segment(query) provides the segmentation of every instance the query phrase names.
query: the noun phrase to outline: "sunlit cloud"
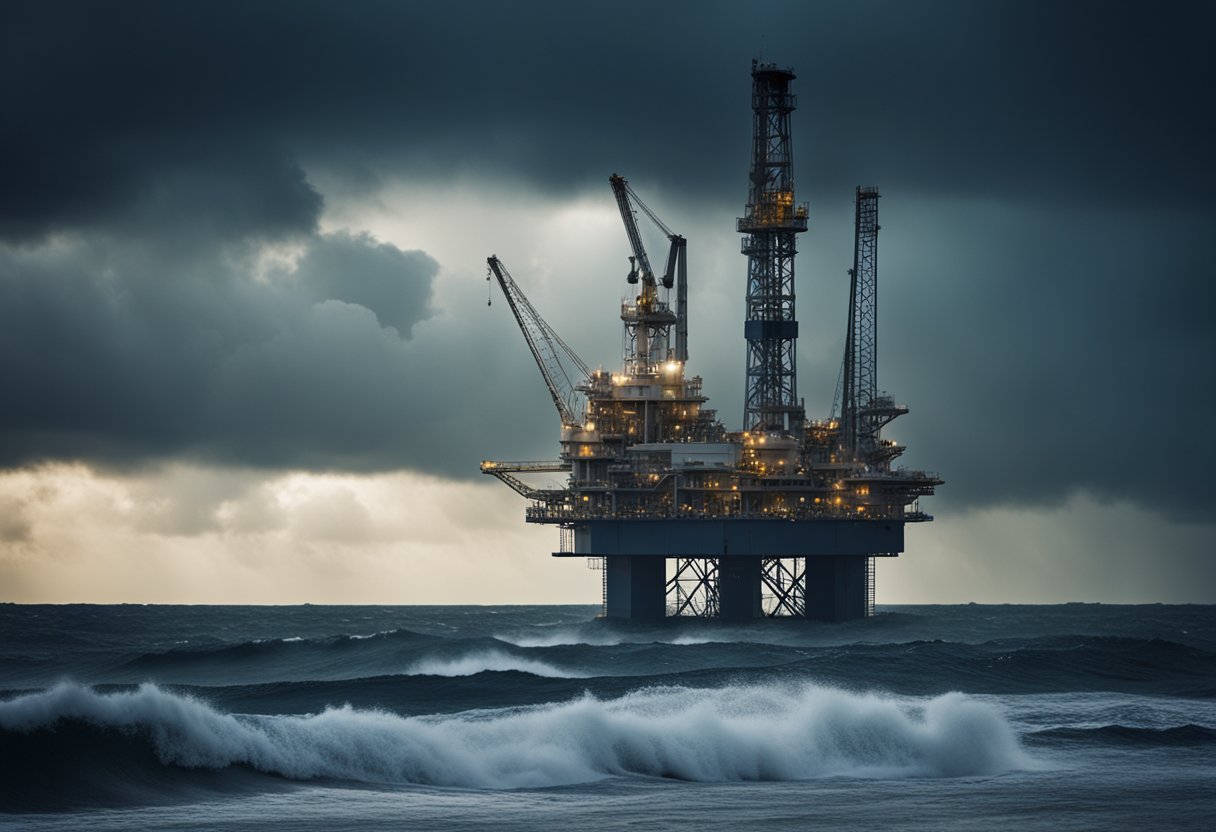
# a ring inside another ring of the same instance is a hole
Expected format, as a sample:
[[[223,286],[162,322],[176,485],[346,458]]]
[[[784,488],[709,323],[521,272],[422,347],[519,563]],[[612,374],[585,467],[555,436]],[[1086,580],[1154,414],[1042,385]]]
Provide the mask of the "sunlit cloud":
[[[408,473],[355,476],[295,472],[272,474],[177,464],[136,475],[108,475],[83,466],[56,464],[0,474],[0,507],[5,508],[0,544],[0,578],[5,600],[26,602],[171,603],[597,603],[598,579],[580,560],[550,558],[557,542],[552,530],[522,523],[522,500],[496,483],[458,482]]]

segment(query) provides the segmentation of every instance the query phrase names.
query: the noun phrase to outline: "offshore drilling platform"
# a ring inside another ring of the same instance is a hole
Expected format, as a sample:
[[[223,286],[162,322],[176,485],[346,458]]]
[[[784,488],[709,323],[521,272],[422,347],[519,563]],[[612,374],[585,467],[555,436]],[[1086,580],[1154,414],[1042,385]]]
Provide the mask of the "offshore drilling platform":
[[[688,376],[687,243],[641,201],[623,176],[609,177],[630,245],[629,295],[620,307],[625,347],[621,372],[591,370],[535,310],[500,259],[491,255],[487,279],[496,278],[535,359],[561,418],[560,460],[544,462],[483,462],[481,467],[531,501],[525,520],[560,527],[559,557],[584,557],[603,572],[603,616],[640,620],[691,615],[736,620],[782,616],[839,622],[873,613],[875,557],[895,557],[904,549],[904,524],[931,520],[917,502],[943,482],[935,474],[892,467],[905,448],[881,436],[882,428],[908,409],[877,388],[877,277],[878,189],[865,186],[856,190],[855,239],[845,351],[837,393],[829,419],[808,420],[797,390],[794,263],[797,235],[808,230],[808,207],[795,201],[790,124],[796,100],[790,92],[793,70],[753,61],[753,142],[747,206],[737,224],[748,265],[744,335],[748,352],[743,428],[729,432],[706,405],[701,376]],[[653,270],[637,225],[638,209],[667,237],[670,245],[663,273]],[[519,475],[569,472],[562,488],[535,488]]]

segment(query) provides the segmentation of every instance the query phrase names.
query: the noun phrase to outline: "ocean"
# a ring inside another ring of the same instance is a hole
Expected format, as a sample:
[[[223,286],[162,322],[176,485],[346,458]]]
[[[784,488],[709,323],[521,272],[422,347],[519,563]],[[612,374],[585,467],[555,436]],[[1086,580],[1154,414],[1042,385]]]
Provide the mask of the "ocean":
[[[1216,829],[1216,605],[882,606],[872,619],[842,624],[771,620],[739,625],[690,620],[644,624],[595,620],[596,608],[582,606],[422,607],[0,606],[0,828],[39,830],[507,830],[982,829]]]

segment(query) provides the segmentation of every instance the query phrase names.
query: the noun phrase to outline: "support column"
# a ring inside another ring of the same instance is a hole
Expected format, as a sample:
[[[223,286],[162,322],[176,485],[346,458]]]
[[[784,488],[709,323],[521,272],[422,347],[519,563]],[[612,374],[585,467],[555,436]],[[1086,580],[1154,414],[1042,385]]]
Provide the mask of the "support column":
[[[762,559],[758,557],[724,556],[718,559],[719,603],[719,617],[724,620],[749,620],[762,617],[761,594],[761,571]]]
[[[664,619],[666,611],[666,569],[665,558],[660,556],[606,556],[605,560],[606,580],[606,616],[610,618],[622,618],[636,620],[647,620]]]
[[[867,587],[866,582],[866,556],[814,556],[806,558],[806,618],[815,620],[836,622],[864,618],[866,614]]]

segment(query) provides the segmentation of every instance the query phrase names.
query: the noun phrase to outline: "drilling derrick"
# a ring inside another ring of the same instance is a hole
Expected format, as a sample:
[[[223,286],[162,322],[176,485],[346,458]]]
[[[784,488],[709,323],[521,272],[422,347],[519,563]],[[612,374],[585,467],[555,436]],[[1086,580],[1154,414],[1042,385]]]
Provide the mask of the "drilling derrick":
[[[794,268],[796,234],[807,231],[807,207],[795,203],[790,118],[797,101],[788,88],[795,75],[791,70],[753,61],[753,125],[752,158],[746,214],[737,220],[737,230],[746,234],[740,247],[748,259],[746,318],[744,328],[747,345],[747,373],[744,418],[744,430],[801,435],[805,412],[797,396],[795,353],[798,326],[795,316]]]
[[[850,282],[850,302],[843,374],[841,425],[843,447],[855,457],[867,443],[868,425],[860,425],[860,413],[877,397],[877,236],[879,228],[877,220],[879,194],[877,188],[858,187],[855,204],[855,239],[853,267],[849,270]]]
[[[880,194],[875,186],[860,187],[856,189],[854,262],[850,271],[850,303],[842,381],[840,425],[840,456],[873,469],[885,469],[905,449],[893,442],[881,440],[881,430],[895,418],[908,412],[907,407],[896,404],[889,394],[879,391],[877,383],[877,273],[878,201]]]
[[[890,467],[902,448],[880,436],[881,427],[908,410],[877,390],[877,188],[857,191],[857,226],[842,386],[842,418],[808,422],[797,392],[795,366],[794,260],[796,235],[807,230],[807,207],[795,203],[790,128],[792,70],[752,62],[753,153],[746,214],[736,222],[748,260],[746,314],[747,388],[743,429],[729,433],[706,403],[700,376],[689,377],[687,247],[617,173],[608,178],[629,243],[627,293],[619,309],[625,345],[621,372],[591,371],[539,315],[496,256],[488,259],[561,417],[560,460],[549,462],[482,462],[482,468],[531,501],[525,520],[560,527],[558,557],[584,557],[603,572],[603,614],[609,618],[648,619],[690,615],[736,620],[781,616],[834,621],[863,617],[873,612],[874,558],[897,556],[904,548],[904,524],[933,519],[919,510],[918,500],[943,482],[934,474]],[[637,222],[642,213],[668,238],[669,251],[662,275],[653,268]],[[565,487],[534,487],[525,481],[530,474],[568,472]]]

